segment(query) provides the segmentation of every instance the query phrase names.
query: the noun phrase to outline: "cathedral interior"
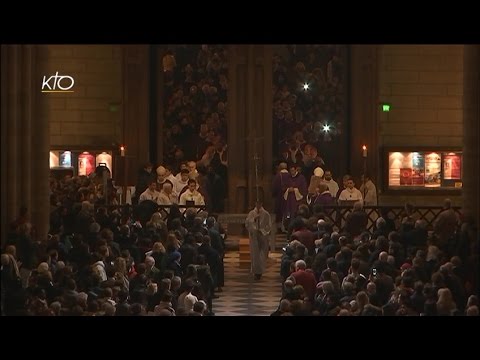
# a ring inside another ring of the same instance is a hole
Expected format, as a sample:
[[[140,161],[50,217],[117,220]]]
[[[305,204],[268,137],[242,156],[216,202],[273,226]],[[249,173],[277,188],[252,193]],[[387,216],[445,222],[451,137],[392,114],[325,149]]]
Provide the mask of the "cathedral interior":
[[[273,44],[29,45],[1,45],[1,174],[2,315],[205,315],[228,316],[310,315],[478,315],[478,275],[480,72],[480,45],[398,45]]]

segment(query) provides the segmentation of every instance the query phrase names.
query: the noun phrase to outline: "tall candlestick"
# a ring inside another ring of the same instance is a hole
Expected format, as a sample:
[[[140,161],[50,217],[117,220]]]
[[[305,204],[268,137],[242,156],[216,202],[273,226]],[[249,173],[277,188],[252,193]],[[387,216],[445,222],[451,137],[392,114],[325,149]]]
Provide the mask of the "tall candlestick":
[[[125,155],[125,147],[123,146],[120,147],[121,156],[124,157]]]
[[[362,153],[363,157],[367,157],[367,149],[366,145],[363,145],[362,149],[363,151]]]

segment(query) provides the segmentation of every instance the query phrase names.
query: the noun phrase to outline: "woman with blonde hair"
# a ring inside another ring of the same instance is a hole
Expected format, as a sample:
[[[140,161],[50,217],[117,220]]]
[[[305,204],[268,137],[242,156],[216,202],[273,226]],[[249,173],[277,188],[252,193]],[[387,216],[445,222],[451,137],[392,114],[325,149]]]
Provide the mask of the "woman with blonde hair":
[[[167,236],[165,247],[169,252],[171,251],[175,251],[179,249],[181,244],[180,243],[180,242],[176,236],[173,232],[170,232]]]
[[[146,227],[147,233],[154,234],[158,234],[162,243],[165,243],[168,231],[167,224],[163,219],[161,213],[157,212],[156,212],[154,213],[153,213],[150,219],[146,224]]]
[[[453,299],[450,289],[446,288],[442,288],[438,290],[438,299],[436,304],[437,306],[437,315],[446,316],[451,316],[453,313],[457,308],[457,306]]]
[[[370,304],[368,295],[367,294],[365,291],[361,291],[357,294],[356,299],[357,309],[354,313],[354,315],[361,315],[366,305]]]
[[[155,261],[155,267],[160,270],[160,274],[161,272],[162,274],[165,269],[166,265],[166,250],[164,246],[161,242],[155,242],[153,245],[152,250],[146,253],[145,255],[148,256],[152,256]]]
[[[161,229],[165,227],[166,225],[164,221],[163,220],[162,214],[160,212],[156,212],[154,213],[153,213],[150,219],[151,220],[146,223],[147,227],[151,226],[157,229]]]
[[[129,280],[128,275],[127,266],[125,258],[121,257],[117,257],[114,262],[115,275],[115,279],[121,287],[123,291],[124,290],[128,291],[129,289]]]

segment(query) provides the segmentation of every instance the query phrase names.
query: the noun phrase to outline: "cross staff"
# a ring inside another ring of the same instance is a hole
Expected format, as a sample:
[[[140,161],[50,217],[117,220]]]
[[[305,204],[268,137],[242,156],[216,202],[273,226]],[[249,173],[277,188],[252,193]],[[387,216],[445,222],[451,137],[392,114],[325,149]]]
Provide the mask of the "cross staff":
[[[264,139],[264,137],[260,137],[254,136],[250,136],[245,139],[248,141],[253,141],[254,147],[254,154],[253,158],[255,167],[255,177],[256,197],[256,201],[259,202],[260,200],[259,191],[258,170],[258,160],[260,160],[260,157],[258,156],[257,149],[257,142]]]

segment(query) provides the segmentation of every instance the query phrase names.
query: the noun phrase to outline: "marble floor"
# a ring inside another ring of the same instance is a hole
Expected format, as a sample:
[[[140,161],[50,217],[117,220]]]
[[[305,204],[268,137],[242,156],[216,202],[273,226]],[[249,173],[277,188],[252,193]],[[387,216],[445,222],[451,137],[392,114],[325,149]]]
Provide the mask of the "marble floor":
[[[267,269],[260,280],[254,280],[253,275],[250,271],[250,262],[240,261],[240,253],[238,247],[238,243],[241,237],[230,237],[226,245],[227,251],[224,258],[225,272],[225,285],[222,292],[217,293],[220,298],[214,299],[213,306],[213,310],[217,316],[268,316],[277,309],[281,294],[280,260],[282,255],[281,248],[286,241],[281,235],[276,240],[275,248],[281,250],[271,251],[267,263]]]

